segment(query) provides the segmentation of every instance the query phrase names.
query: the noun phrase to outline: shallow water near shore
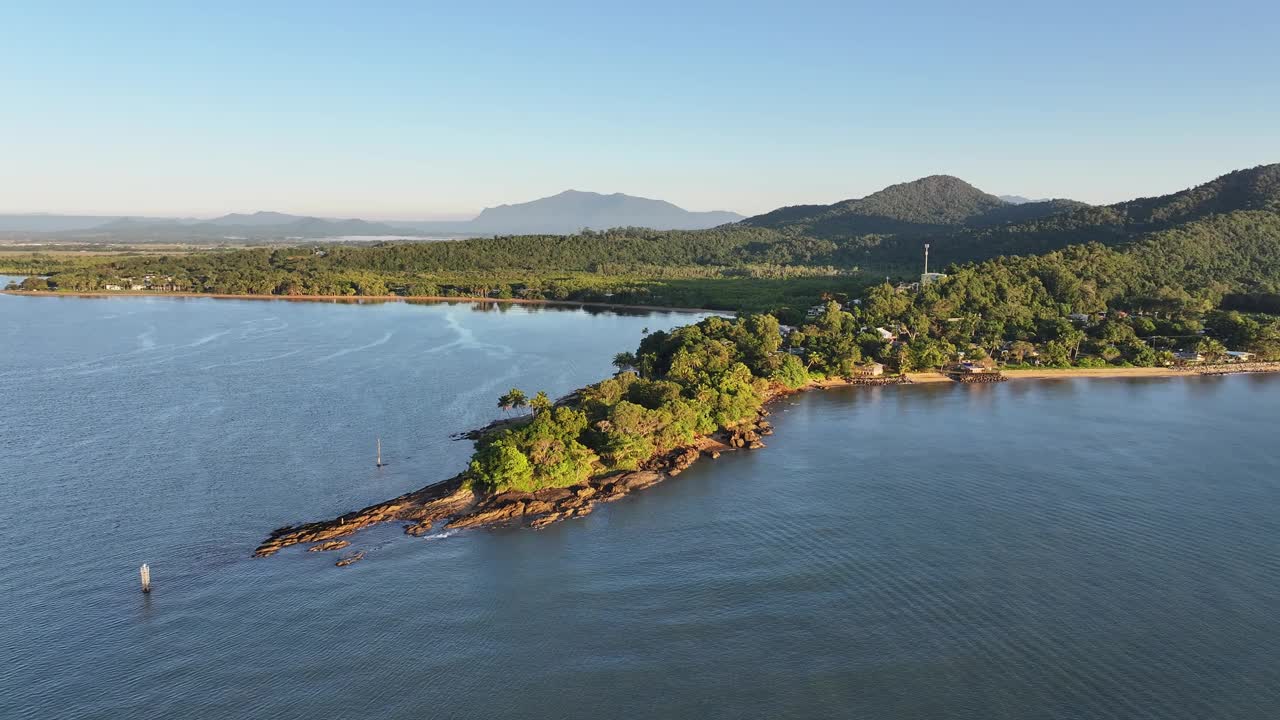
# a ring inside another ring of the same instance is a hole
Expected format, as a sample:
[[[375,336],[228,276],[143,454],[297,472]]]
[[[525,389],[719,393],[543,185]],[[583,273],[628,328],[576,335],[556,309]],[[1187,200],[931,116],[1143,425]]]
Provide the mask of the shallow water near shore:
[[[462,468],[471,446],[448,437],[496,417],[495,396],[513,386],[559,394],[608,374],[613,353],[634,347],[642,330],[683,324],[698,316],[388,304],[370,307],[152,298],[0,298],[0,392],[7,409],[0,440],[0,522],[9,551],[0,557],[0,718],[475,717],[1271,718],[1280,695],[1280,460],[1271,446],[1280,402],[1280,376],[1243,376],[1164,380],[1075,380],[814,391],[778,403],[768,449],[704,461],[664,484],[542,531],[494,530],[406,538],[393,524],[351,538],[368,556],[349,568],[335,568],[333,554],[289,550],[267,560],[248,557],[259,540],[279,524],[328,517],[452,475]],[[138,592],[137,565],[151,563],[155,592]],[[380,435],[388,468],[372,468],[374,439]]]

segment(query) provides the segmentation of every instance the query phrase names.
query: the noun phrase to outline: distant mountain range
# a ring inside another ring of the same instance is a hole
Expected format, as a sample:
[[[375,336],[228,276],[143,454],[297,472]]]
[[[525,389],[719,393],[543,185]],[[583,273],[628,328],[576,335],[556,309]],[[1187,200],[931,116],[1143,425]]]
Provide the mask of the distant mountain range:
[[[275,239],[356,236],[405,235],[404,231],[383,223],[377,223],[356,219],[331,219],[295,216],[271,212],[260,212],[249,215],[232,214],[210,220],[192,221],[123,218],[88,229],[87,233],[103,235],[114,238],[143,240],[220,239]]]
[[[1017,195],[999,195],[997,197],[1007,203],[1017,205],[1036,202],[1040,202],[1041,200],[1032,199]]]
[[[709,228],[742,220],[744,216],[728,211],[692,212],[665,201],[631,196],[619,193],[609,195],[571,190],[550,197],[524,203],[487,208],[466,224],[470,230],[487,233],[572,233],[584,228],[603,229],[619,227],[644,227],[656,229],[688,230]]]
[[[464,221],[402,221],[374,222],[357,219],[330,219],[263,211],[250,214],[234,213],[208,220],[176,218],[141,218],[98,216],[46,215],[0,215],[0,231],[56,234],[81,241],[104,240],[127,242],[246,240],[260,241],[351,236],[470,236],[504,234],[565,234],[588,228],[600,230],[618,227],[643,227],[660,230],[701,229],[738,221],[744,216],[726,211],[690,212],[668,202],[616,193],[608,195],[570,190],[556,195],[524,203],[486,208],[475,219]]]

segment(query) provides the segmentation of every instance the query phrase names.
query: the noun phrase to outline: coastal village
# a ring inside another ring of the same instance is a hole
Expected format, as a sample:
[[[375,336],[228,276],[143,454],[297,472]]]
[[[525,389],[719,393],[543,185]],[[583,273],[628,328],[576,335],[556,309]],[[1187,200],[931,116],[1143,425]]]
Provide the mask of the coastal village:
[[[103,288],[108,291],[137,291],[174,292],[180,289],[172,276],[146,275],[139,279],[132,277],[119,277],[113,282],[105,284]]]
[[[1150,335],[1141,337],[1130,331],[1130,342],[1140,343],[1148,349],[1155,361],[1148,366],[1189,370],[1201,367],[1214,370],[1237,365],[1236,371],[1246,370],[1243,365],[1258,362],[1257,353],[1242,349],[1230,349],[1200,328],[1191,335],[1178,336]],[[971,341],[965,349],[959,349],[938,368],[943,375],[962,383],[1000,382],[1006,379],[1004,369],[1027,369],[1058,367],[1059,363],[1047,362],[1041,347],[1029,341],[1008,340],[988,350]],[[1096,335],[1104,335],[1107,322],[1132,328],[1139,318],[1146,318],[1147,327],[1154,328],[1154,316],[1114,309],[1092,313],[1073,312],[1065,316],[1081,333],[1079,343],[1086,343]],[[788,339],[788,352],[804,360],[807,350],[789,341],[792,336],[804,336],[806,328],[834,309],[852,313],[862,307],[863,299],[826,295],[823,302],[807,308],[802,325],[780,325],[784,339]],[[881,357],[894,357],[911,342],[911,334],[907,327],[894,324],[859,327],[859,333],[878,338],[885,346]],[[948,274],[928,271],[926,244],[925,269],[918,281],[897,283],[892,289],[900,295],[915,295],[924,288],[947,281]],[[874,360],[862,362],[861,357],[846,380],[870,380],[886,377],[886,364]],[[1098,366],[1105,367],[1116,357],[1107,357],[1107,347],[1101,346],[1097,355],[1085,353],[1073,360],[1082,367]],[[945,318],[948,323],[962,322],[962,317]]]

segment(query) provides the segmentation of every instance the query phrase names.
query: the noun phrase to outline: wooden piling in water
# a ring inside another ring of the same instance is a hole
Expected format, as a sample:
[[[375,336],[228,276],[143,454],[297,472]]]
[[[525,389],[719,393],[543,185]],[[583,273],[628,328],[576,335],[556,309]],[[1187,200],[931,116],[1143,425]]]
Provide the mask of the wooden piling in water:
[[[140,568],[140,574],[142,593],[149,593],[151,589],[151,583],[149,565],[144,563]]]

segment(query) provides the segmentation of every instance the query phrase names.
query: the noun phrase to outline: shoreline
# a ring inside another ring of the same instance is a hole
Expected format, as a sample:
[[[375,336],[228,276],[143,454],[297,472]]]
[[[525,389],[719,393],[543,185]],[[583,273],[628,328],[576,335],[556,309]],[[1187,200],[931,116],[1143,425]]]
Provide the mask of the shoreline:
[[[349,304],[397,302],[500,304],[570,307],[591,307],[605,309],[627,309],[651,312],[663,312],[737,315],[734,311],[712,309],[654,305],[640,305],[591,301],[515,298],[502,299],[452,296],[412,296],[390,295],[361,296],[244,294],[132,291],[90,291],[78,292],[6,290],[0,289],[0,294],[19,296],[76,298],[146,297],[169,298],[203,298],[221,300],[236,300],[345,303]]]
[[[769,406],[792,395],[817,390],[874,386],[926,385],[944,382],[962,385],[942,373],[909,373],[905,376],[815,380],[798,389],[775,387],[767,395],[755,420],[737,428],[694,439],[693,443],[654,457],[637,469],[594,476],[576,486],[547,488],[530,493],[511,491],[486,495],[474,491],[465,484],[465,473],[331,519],[280,527],[270,533],[254,551],[254,557],[268,557],[291,545],[312,544],[311,550],[339,549],[350,545],[333,542],[367,527],[388,522],[403,522],[405,534],[421,537],[436,529],[450,530],[506,526],[518,526],[538,529],[556,522],[590,514],[599,503],[608,503],[676,476],[703,457],[718,458],[723,452],[766,447],[761,437],[773,434]],[[1280,362],[1177,368],[1083,368],[1006,371],[1011,379],[1034,380],[1083,378],[1090,379],[1137,377],[1181,378],[1230,374],[1280,373]],[[492,429],[492,425],[456,434],[455,438],[477,438]],[[345,567],[364,556],[357,550],[334,563]]]
[[[1081,378],[1094,379],[1137,378],[1178,378],[1232,374],[1272,373],[1280,372],[1280,362],[1251,362],[1247,363],[1222,363],[1169,367],[1115,367],[1093,368],[1043,368],[1002,370],[1001,374],[1010,381],[1025,380],[1048,380]],[[941,372],[906,373],[912,384],[927,384],[956,382]]]
[[[450,478],[334,518],[277,528],[254,550],[253,557],[268,557],[291,545],[318,543],[315,548],[373,525],[389,522],[406,522],[404,533],[415,536],[427,535],[444,519],[443,530],[519,525],[537,529],[561,520],[587,515],[600,503],[608,503],[677,475],[705,455],[716,459],[724,452],[765,447],[761,437],[772,434],[769,406],[782,398],[808,390],[873,385],[896,385],[910,382],[897,376],[880,379],[820,380],[794,390],[776,387],[769,391],[755,420],[737,428],[695,438],[692,443],[652,457],[634,471],[618,471],[590,477],[583,483],[567,487],[546,488],[530,493],[513,491],[484,495],[465,486],[465,471]],[[495,429],[493,423],[482,428],[455,434],[455,438],[477,438]]]

